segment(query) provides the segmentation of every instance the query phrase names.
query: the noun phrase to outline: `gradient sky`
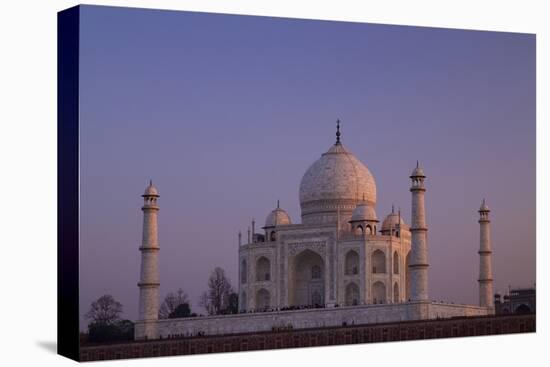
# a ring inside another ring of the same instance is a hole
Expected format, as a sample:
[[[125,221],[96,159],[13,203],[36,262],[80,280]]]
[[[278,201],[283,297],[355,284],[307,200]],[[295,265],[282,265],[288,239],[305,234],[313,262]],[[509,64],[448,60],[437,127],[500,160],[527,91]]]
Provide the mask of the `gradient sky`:
[[[531,286],[535,281],[535,35],[337,22],[84,6],[81,15],[81,136],[81,225],[80,288],[81,314],[85,313],[93,300],[108,292],[123,304],[125,318],[137,318],[142,217],[140,196],[151,178],[161,193],[159,221],[161,296],[180,287],[189,294],[195,311],[203,312],[196,304],[213,267],[222,266],[236,286],[238,229],[245,233],[253,216],[260,227],[278,199],[296,224],[300,221],[298,190],[301,177],[312,163],[335,142],[335,119],[342,119],[342,141],[375,175],[378,193],[377,214],[382,219],[395,203],[410,224],[410,173],[418,158],[426,171],[426,192],[431,299],[477,304],[479,228],[477,211],[484,196],[492,210],[494,290],[503,291],[509,286]]]

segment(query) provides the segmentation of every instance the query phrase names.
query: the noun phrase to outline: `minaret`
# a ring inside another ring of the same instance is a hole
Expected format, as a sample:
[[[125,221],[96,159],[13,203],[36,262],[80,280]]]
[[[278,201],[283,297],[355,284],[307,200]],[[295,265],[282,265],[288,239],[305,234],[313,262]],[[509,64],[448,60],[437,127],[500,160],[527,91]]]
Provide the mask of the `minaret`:
[[[427,228],[425,218],[425,190],[424,183],[425,175],[417,160],[417,164],[410,177],[412,181],[412,185],[410,189],[412,196],[411,237],[411,261],[409,266],[411,277],[411,301],[425,301],[429,299],[428,292],[428,265]]]
[[[490,210],[483,199],[479,212],[480,217],[479,221],[480,227],[480,248],[478,253],[480,257],[479,280],[479,305],[483,307],[494,308],[492,266],[492,260],[491,262],[492,252],[489,214]]]
[[[143,194],[144,204],[142,208],[143,214],[143,227],[142,246],[139,248],[141,252],[141,270],[140,279],[138,286],[140,290],[139,307],[139,321],[143,323],[143,330],[136,331],[136,338],[145,339],[157,339],[157,333],[156,322],[158,319],[158,290],[159,286],[158,263],[158,252],[159,252],[157,219],[159,208],[157,202],[159,195],[157,190],[151,181]]]

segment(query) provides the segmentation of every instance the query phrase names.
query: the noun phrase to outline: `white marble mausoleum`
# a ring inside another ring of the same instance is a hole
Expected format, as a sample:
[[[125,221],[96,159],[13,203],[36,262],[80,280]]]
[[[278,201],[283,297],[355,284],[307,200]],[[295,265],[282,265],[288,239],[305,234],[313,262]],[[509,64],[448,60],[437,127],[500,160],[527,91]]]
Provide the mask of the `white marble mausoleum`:
[[[480,248],[479,305],[457,305],[430,301],[428,289],[428,241],[424,199],[426,192],[424,171],[418,163],[409,176],[411,197],[411,224],[406,223],[398,210],[393,209],[380,220],[377,213],[377,190],[375,178],[366,166],[343,145],[338,121],[335,143],[308,168],[302,178],[299,189],[301,219],[295,223],[279,204],[269,213],[261,230],[257,230],[254,220],[244,240],[239,232],[239,266],[238,289],[240,314],[232,315],[158,320],[158,262],[159,248],[157,236],[158,190],[150,183],[144,194],[144,218],[140,287],[140,313],[135,329],[135,339],[152,339],[174,335],[219,334],[265,331],[278,327],[302,328],[437,318],[486,315],[494,312],[492,285],[491,252],[489,210],[484,200],[480,209]]]

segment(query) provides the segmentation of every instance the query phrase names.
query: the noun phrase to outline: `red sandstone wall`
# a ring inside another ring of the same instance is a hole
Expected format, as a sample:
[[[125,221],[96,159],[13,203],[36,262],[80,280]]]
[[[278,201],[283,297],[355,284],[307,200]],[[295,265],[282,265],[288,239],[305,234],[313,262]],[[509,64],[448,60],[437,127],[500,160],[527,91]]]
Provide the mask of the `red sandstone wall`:
[[[515,315],[476,317],[440,320],[414,321],[385,324],[346,326],[330,328],[325,328],[219,336],[209,336],[118,344],[91,346],[81,346],[80,353],[81,361],[151,357],[181,355],[289,348],[394,341],[455,337],[490,335],[530,332],[536,332],[536,317],[533,313],[529,315]]]

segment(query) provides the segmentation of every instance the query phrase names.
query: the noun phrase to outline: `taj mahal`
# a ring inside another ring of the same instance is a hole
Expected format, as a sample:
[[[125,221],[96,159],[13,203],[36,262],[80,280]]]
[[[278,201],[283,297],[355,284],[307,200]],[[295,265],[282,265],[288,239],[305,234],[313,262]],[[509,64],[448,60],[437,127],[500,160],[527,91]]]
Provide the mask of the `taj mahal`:
[[[343,145],[338,120],[335,143],[307,169],[301,180],[299,191],[301,218],[296,224],[279,204],[269,213],[260,231],[253,220],[245,238],[238,232],[238,280],[239,314],[173,319],[158,319],[159,295],[158,257],[159,251],[157,218],[159,210],[159,191],[150,183],[143,195],[143,235],[141,248],[141,270],[139,284],[139,317],[135,325],[135,340],[166,338],[172,335],[215,335],[269,331],[279,327],[304,328],[485,315],[494,314],[489,208],[484,199],[479,210],[479,305],[463,305],[430,300],[428,274],[429,262],[425,199],[426,191],[424,171],[418,161],[410,174],[411,221],[408,225],[395,207],[380,221],[377,212],[377,188],[375,179],[365,164]]]

